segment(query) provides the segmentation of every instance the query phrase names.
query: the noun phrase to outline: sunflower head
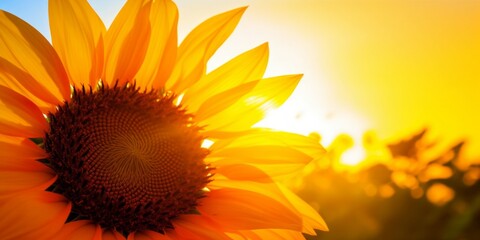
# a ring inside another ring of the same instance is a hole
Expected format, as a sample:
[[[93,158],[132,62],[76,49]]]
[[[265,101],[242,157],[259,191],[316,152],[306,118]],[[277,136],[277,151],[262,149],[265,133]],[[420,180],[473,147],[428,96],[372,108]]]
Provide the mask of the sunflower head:
[[[72,99],[59,107],[55,113],[50,113],[48,117],[50,128],[44,139],[45,149],[49,156],[45,161],[58,175],[58,179],[50,189],[63,195],[73,203],[71,218],[82,218],[91,219],[107,229],[115,229],[120,232],[126,233],[149,229],[162,232],[167,228],[173,228],[171,221],[181,214],[192,213],[197,205],[197,200],[203,196],[203,189],[209,181],[209,169],[203,161],[208,151],[200,147],[203,140],[199,132],[199,128],[192,121],[192,116],[173,103],[174,97],[154,91],[142,92],[134,85],[126,84],[120,87],[116,85],[111,87],[100,84],[98,90],[73,89]]]
[[[310,162],[323,157],[324,149],[313,139],[301,135],[253,127],[269,109],[283,104],[296,87],[302,75],[291,75],[263,78],[268,59],[268,44],[263,44],[241,54],[214,70],[207,71],[207,62],[235,28],[246,8],[238,8],[210,18],[197,27],[178,45],[177,40],[178,11],[174,3],[168,0],[128,0],[108,30],[86,0],[49,0],[49,10],[52,44],[30,25],[12,14],[0,10],[0,158],[0,212],[6,221],[0,221],[0,236],[7,239],[238,239],[303,238],[303,233],[315,234],[315,229],[328,230],[317,212],[280,183],[283,176],[301,169]]]

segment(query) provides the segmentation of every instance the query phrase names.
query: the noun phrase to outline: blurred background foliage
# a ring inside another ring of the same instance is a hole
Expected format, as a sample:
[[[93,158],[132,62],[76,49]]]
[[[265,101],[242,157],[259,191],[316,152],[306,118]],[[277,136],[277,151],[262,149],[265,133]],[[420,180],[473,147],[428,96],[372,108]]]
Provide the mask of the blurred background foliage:
[[[371,131],[364,134],[363,141],[364,152],[362,161],[355,165],[346,166],[342,161],[342,155],[353,146],[351,138],[347,135],[339,135],[327,148],[328,153],[326,157],[309,165],[303,172],[301,176],[297,176],[289,183],[296,192],[319,212],[328,224],[331,232],[319,232],[317,237],[306,236],[309,240],[318,239],[328,240],[332,239],[341,240],[356,239],[437,239],[441,240],[480,239],[480,166],[478,159],[463,159],[462,154],[463,142],[454,143],[445,149],[439,148],[438,142],[428,138],[428,128],[392,143],[381,143]],[[312,132],[311,136],[320,140],[320,135]]]

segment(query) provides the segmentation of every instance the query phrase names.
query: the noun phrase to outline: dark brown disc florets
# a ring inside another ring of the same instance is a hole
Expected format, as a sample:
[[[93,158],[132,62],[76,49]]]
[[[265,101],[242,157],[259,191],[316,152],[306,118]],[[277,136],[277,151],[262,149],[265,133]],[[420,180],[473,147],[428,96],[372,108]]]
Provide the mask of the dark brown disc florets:
[[[49,114],[50,130],[45,136],[44,145],[49,157],[45,162],[57,173],[58,179],[51,190],[62,194],[72,202],[72,212],[77,219],[89,219],[108,229],[114,229],[125,234],[136,231],[149,229],[160,232],[172,227],[171,221],[181,214],[194,212],[198,199],[203,196],[203,189],[208,182],[209,171],[203,160],[208,152],[200,146],[203,140],[199,133],[199,129],[192,121],[192,116],[173,103],[174,97],[159,93],[155,91],[141,92],[134,86],[126,85],[122,87],[101,87],[96,91],[75,88],[71,100],[58,107],[56,112]]]

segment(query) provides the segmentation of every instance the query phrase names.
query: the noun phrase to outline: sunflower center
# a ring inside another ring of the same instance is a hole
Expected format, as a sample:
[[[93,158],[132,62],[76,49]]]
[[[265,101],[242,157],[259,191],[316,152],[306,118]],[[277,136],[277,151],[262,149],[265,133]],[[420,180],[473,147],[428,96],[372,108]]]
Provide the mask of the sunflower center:
[[[75,90],[71,100],[58,108],[56,112],[49,115],[50,123],[50,130],[44,138],[45,148],[49,155],[46,163],[57,173],[58,179],[51,190],[62,194],[72,201],[72,219],[89,219],[108,229],[114,229],[125,234],[146,229],[162,232],[167,228],[173,228],[171,221],[179,215],[194,212],[198,199],[203,196],[203,189],[208,182],[209,171],[203,160],[207,153],[201,146],[203,139],[198,132],[199,128],[192,122],[191,116],[173,103],[174,97],[159,94],[155,91],[141,92],[133,86],[126,85],[122,87],[102,87],[97,91]]]

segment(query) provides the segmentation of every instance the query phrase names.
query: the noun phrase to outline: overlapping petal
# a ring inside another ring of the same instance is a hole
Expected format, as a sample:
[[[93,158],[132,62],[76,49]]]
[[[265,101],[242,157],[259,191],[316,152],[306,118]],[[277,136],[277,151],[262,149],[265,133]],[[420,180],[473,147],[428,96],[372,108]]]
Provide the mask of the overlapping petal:
[[[152,1],[136,1],[130,0],[124,5],[108,30],[105,40],[105,67],[103,80],[110,84],[117,81],[121,84],[134,80],[134,78],[144,61],[150,41],[151,34],[150,13],[152,6]]]
[[[0,169],[0,199],[10,198],[25,192],[42,192],[54,183],[56,179],[56,177],[52,171],[48,167],[40,165],[34,165],[38,169],[32,170],[4,170]]]
[[[244,231],[240,231],[234,234],[230,234],[229,237],[230,236],[235,240],[243,240],[247,239],[252,240],[257,240],[270,239],[281,240],[304,239],[304,237],[301,232],[289,230],[281,229],[257,229],[259,230]]]
[[[39,108],[35,104],[25,97],[7,87],[0,85],[0,134],[23,137],[29,137],[34,138],[43,136],[48,129],[48,124]]]
[[[106,230],[104,229],[103,231],[101,240],[125,240],[126,238],[124,236],[117,232],[113,230]]]
[[[201,215],[192,214],[188,215],[184,215],[178,218],[174,223],[175,231],[171,233],[167,233],[167,236],[171,234],[177,237],[174,239],[196,239],[194,238],[203,239],[220,240],[229,238],[224,232],[220,225],[207,217]]]
[[[41,109],[45,111],[50,111],[58,104],[60,100],[55,97],[45,86],[36,80],[28,73],[22,69],[1,57],[0,58],[0,85],[5,86],[19,93],[28,98],[33,102]]]
[[[220,225],[228,231],[273,228],[289,229],[294,230],[301,231],[302,227],[302,222],[300,218],[296,213],[280,202],[265,194],[257,191],[224,187],[225,188],[212,189],[205,198],[201,200],[198,209],[201,213],[216,220]]]
[[[89,221],[85,220],[81,220],[79,221],[75,221],[64,224],[63,226],[53,239],[58,240],[102,240],[102,230],[100,226]]]
[[[106,30],[104,24],[86,0],[77,1],[69,0],[49,0],[49,17],[52,42],[64,65],[72,82],[78,85],[82,84],[94,86],[100,78],[103,71],[103,60],[104,56],[103,41]]]
[[[0,205],[0,213],[2,217],[0,219],[0,234],[3,239],[30,239],[51,240],[63,225],[70,212],[71,206],[63,196],[47,192],[35,192],[37,193],[27,194],[8,199]]]
[[[171,0],[157,0],[152,2],[150,13],[151,34],[151,38],[148,44],[147,51],[142,65],[135,76],[134,80],[141,84],[144,88],[150,88],[161,89],[170,75],[175,64],[177,51],[177,33],[178,11],[176,6]]]
[[[195,120],[199,122],[200,125],[204,125],[206,130],[205,134],[210,137],[214,138],[220,136],[222,132],[231,132],[247,130],[254,124],[261,120],[269,109],[275,108],[281,105],[286,101],[297,85],[302,75],[288,75],[264,79],[260,81],[250,92],[241,97],[227,108],[223,109],[214,107],[209,112],[213,114],[205,114],[200,117],[197,116]]]
[[[29,139],[12,137],[6,136],[2,136],[1,135],[0,144],[0,159],[4,160],[9,159],[24,159],[33,161],[33,160],[46,158],[47,156],[46,152],[31,141]]]
[[[265,43],[234,58],[201,78],[197,83],[190,87],[183,97],[182,104],[187,107],[189,111],[196,112],[202,104],[205,105],[207,101],[212,101],[213,96],[218,96],[219,93],[231,91],[241,85],[245,83],[261,79],[262,78],[267,66],[269,51],[268,44]]]
[[[50,44],[37,30],[21,19],[5,11],[0,11],[0,57],[26,72],[42,85],[50,91],[60,103],[63,99],[68,100],[70,97],[70,88],[67,74],[59,57],[56,52]]]
[[[35,160],[46,157],[46,153],[32,142],[26,139],[3,136],[0,140],[0,201],[28,191],[35,191],[40,192],[46,189],[54,183],[57,177],[51,169]]]
[[[316,235],[314,228],[323,231],[329,231],[328,227],[322,217],[318,214],[316,210],[301,199],[296,195],[289,189],[281,185],[278,185],[279,188],[295,209],[299,212],[302,217],[303,223],[303,227],[302,231],[311,235]]]
[[[144,230],[146,231],[141,231],[132,233],[128,236],[127,240],[174,240],[168,236],[167,235],[152,231],[148,230]]]
[[[228,108],[233,104],[237,102],[243,97],[254,89],[259,82],[260,81],[253,81],[251,82],[245,83],[233,88],[223,92],[217,94],[212,96],[202,103],[199,107],[195,114],[195,118],[198,119],[208,118],[208,116],[214,115]]]
[[[232,188],[242,190],[247,190],[261,193],[280,203],[298,216],[299,216],[302,228],[300,231],[312,235],[316,235],[314,229],[320,229],[318,230],[328,231],[328,228],[321,216],[314,209],[285,187],[268,178],[268,176],[264,173],[263,173],[262,182],[252,182],[247,179],[238,178],[234,174],[233,179],[230,175],[217,174],[215,180],[208,186],[212,189]],[[259,170],[256,171],[257,176],[261,176],[262,174]],[[278,227],[274,228],[278,230]]]
[[[224,232],[220,225],[211,219],[206,216],[194,214],[186,214],[188,215],[183,215],[178,218],[173,222],[175,228],[166,230],[165,234],[147,230],[134,233],[129,235],[128,240],[158,240],[181,239],[210,239],[215,240],[230,239]]]
[[[179,94],[199,80],[205,74],[206,68],[206,64],[209,59],[230,35],[234,30],[246,8],[244,7],[226,12],[215,16],[205,21],[189,33],[179,47],[176,64],[170,77],[166,83],[166,89]]]
[[[254,175],[260,176],[245,165],[250,165],[260,169],[271,177],[279,177],[300,170],[312,161],[320,159],[324,156],[325,151],[321,145],[313,139],[303,135],[286,132],[266,130],[259,130],[235,138],[218,140],[210,148],[211,153],[207,156],[206,161],[217,167],[219,171],[231,172],[231,174],[237,174],[234,166],[240,167],[245,174],[251,174],[244,177],[250,176],[252,180],[263,180]]]

